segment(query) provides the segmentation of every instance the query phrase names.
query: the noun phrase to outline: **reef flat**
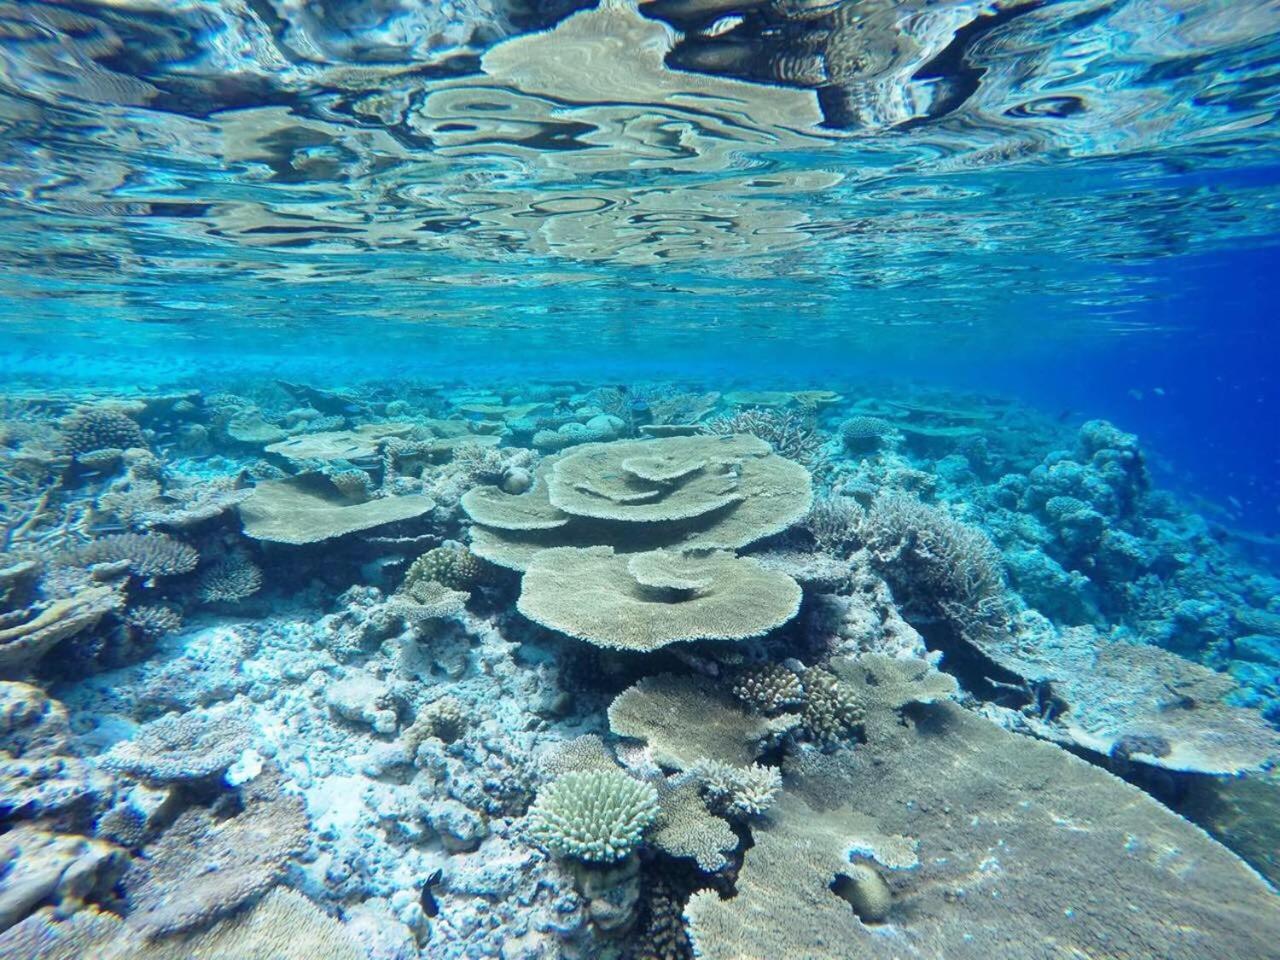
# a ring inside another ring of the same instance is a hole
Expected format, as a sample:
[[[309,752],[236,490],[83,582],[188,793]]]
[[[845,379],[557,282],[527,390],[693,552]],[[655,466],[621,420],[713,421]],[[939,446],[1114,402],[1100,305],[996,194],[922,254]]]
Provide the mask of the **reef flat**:
[[[1202,515],[1154,484],[1138,439],[1104,420],[1070,423],[1000,398],[899,386],[559,382],[378,381],[347,387],[260,380],[147,391],[17,389],[0,399],[0,957],[240,960],[579,960],[813,960],[817,958],[1259,958],[1280,942],[1280,587],[1275,546]]]

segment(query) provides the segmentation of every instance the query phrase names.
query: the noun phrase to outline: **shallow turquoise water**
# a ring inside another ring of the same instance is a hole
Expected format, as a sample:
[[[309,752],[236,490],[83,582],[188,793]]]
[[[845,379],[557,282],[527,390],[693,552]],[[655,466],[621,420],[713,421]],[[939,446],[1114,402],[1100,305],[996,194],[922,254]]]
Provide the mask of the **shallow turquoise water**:
[[[818,957],[1253,956],[1276,923],[1280,685],[1280,279],[1280,7],[1272,0],[600,0],[55,0],[0,3],[0,688],[0,789],[0,849],[23,869],[1,870],[0,958],[166,956],[164,949],[289,960],[289,950],[235,924],[301,925],[343,960]],[[654,825],[606,871],[537,819],[556,776],[594,762],[655,790],[669,819],[672,792],[696,784],[721,847],[690,861]],[[704,703],[786,726],[787,710],[741,699],[751,667],[792,675],[800,720],[723,755],[693,735],[684,760],[665,745],[644,699],[672,673]],[[773,815],[716,805],[708,764],[726,759],[781,783]],[[14,894],[41,865],[70,863],[41,830],[92,851],[91,893]],[[762,880],[832,842],[806,903],[744,916],[782,897]],[[775,574],[737,598],[700,553],[711,545]],[[748,610],[781,610],[740,635],[662,618],[709,596],[717,627]],[[256,864],[216,845],[264,812],[283,825]],[[594,605],[670,647],[612,649],[601,626],[574,622]],[[880,655],[930,664],[892,704]],[[581,735],[604,736],[608,755],[556,761],[554,751]],[[157,751],[169,711],[191,744]],[[1106,862],[1113,887],[1091,892],[1086,862]],[[802,915],[794,953],[768,937]],[[1068,839],[1083,859],[1035,869]],[[650,558],[608,572],[603,549]],[[955,771],[925,778],[903,758]],[[644,717],[612,717],[625,696]],[[566,578],[538,550],[575,564]]]

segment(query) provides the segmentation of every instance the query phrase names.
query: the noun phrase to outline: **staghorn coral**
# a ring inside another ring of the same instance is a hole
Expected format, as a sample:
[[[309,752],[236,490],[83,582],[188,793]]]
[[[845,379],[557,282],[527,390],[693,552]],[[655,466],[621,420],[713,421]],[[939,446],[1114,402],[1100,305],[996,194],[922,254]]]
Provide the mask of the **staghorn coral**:
[[[828,496],[817,497],[801,525],[813,540],[815,545],[820,551],[838,556],[848,556],[857,548],[861,538],[861,525],[865,518],[865,512],[855,501],[848,497]]]
[[[783,664],[767,663],[743,668],[734,677],[731,688],[735,697],[748,706],[763,713],[777,713],[803,704],[805,691],[799,675]]]
[[[864,717],[863,704],[854,691],[840,681],[836,675],[821,668],[811,667],[801,676],[806,696],[801,715],[801,731],[808,738],[825,746],[833,746],[856,738]]]
[[[134,607],[126,612],[125,621],[147,641],[153,642],[180,629],[183,621],[181,610],[174,606],[166,604],[150,604]]]
[[[733,414],[710,419],[703,424],[708,432],[719,435],[747,434],[765,441],[781,456],[813,468],[818,466],[824,459],[823,447],[824,439],[811,418],[799,413],[771,409],[749,408],[739,410]]]
[[[167,714],[139,728],[133,739],[117,744],[99,760],[105,768],[124,773],[154,785],[165,785],[206,779],[221,776],[240,756],[252,741],[253,728],[239,704],[214,710]]]
[[[942,510],[901,494],[883,494],[875,499],[862,524],[862,538],[874,564],[903,598],[928,612],[943,614],[963,632],[1004,621],[1007,615],[1002,556],[985,532],[959,521]]]
[[[109,407],[93,407],[80,410],[68,417],[62,424],[64,450],[81,461],[86,454],[106,449],[124,450],[130,448],[145,448],[147,443],[141,429],[136,422],[122,411]]]
[[[198,554],[195,549],[180,541],[161,533],[123,533],[102,537],[68,551],[64,559],[81,566],[126,563],[130,572],[139,577],[148,578],[181,575],[193,571],[198,563]]]
[[[711,811],[732,820],[743,820],[761,816],[773,803],[782,785],[781,773],[775,768],[755,763],[742,767],[704,758],[689,769]]]
[[[654,788],[618,770],[593,770],[566,773],[541,789],[528,813],[528,828],[531,836],[554,853],[583,862],[605,864],[626,859],[640,844],[644,834],[658,816],[658,794]]]
[[[197,582],[196,593],[200,600],[206,603],[229,603],[242,600],[256,593],[262,586],[262,571],[243,552],[234,551],[202,572]]]
[[[726,554],[680,555],[665,551],[628,555],[617,554],[609,547],[547,549],[535,556],[524,576],[517,606],[522,614],[540,624],[603,647],[648,652],[673,643],[703,639],[738,640],[762,635],[794,618],[802,598],[799,586],[785,574],[766,570],[754,561]]]
[[[480,562],[465,546],[440,546],[426,552],[416,559],[406,573],[402,590],[409,592],[421,581],[433,581],[453,590],[468,592],[478,583],[483,571]]]

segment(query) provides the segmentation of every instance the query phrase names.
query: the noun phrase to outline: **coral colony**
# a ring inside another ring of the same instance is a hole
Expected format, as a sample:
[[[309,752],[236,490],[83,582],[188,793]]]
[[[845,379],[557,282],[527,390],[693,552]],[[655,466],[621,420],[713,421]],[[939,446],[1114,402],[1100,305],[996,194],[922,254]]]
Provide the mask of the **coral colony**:
[[[523,382],[480,388],[453,383],[374,384],[337,391],[279,381],[155,395],[12,395],[0,407],[0,819],[0,956],[28,960],[419,960],[586,960],[1125,957],[1176,960],[1272,956],[1279,938],[1280,785],[1268,771],[1280,752],[1280,583],[1173,497],[1152,488],[1137,439],[1100,420],[1073,427],[996,398],[920,391],[718,389],[711,384]]]

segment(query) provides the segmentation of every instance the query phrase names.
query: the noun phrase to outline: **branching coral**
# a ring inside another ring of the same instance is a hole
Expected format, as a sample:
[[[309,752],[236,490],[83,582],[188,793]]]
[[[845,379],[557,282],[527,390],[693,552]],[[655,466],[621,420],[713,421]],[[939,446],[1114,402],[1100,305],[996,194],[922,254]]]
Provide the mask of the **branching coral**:
[[[776,768],[755,763],[742,767],[704,758],[693,766],[690,772],[700,787],[702,795],[713,812],[734,820],[744,820],[762,815],[772,804],[782,786],[781,774]]]
[[[453,590],[468,591],[476,585],[482,574],[482,568],[478,559],[464,546],[441,546],[426,552],[415,560],[406,573],[404,587],[406,591],[422,581],[433,581]]]
[[[205,603],[227,603],[239,601],[256,593],[262,586],[262,571],[243,553],[238,551],[229,554],[201,573],[197,585],[197,595]]]
[[[873,562],[905,600],[929,612],[949,617],[962,632],[1003,621],[1007,614],[1002,556],[985,532],[961,522],[944,511],[902,494],[886,494],[875,499],[862,524],[862,537]]]
[[[816,469],[824,459],[823,450],[824,439],[811,418],[795,412],[758,408],[749,408],[706,421],[705,428],[711,433],[721,435],[746,434],[754,436],[770,444],[779,455]]]
[[[806,670],[802,678],[805,694],[805,700],[801,716],[801,729],[806,736],[820,744],[832,746],[855,738],[862,723],[864,715],[863,705],[854,691],[828,671],[815,667]]]
[[[180,629],[183,621],[181,611],[174,606],[163,604],[140,605],[130,610],[125,615],[126,622],[144,638],[152,642]]]
[[[732,683],[731,689],[735,697],[750,707],[764,713],[776,713],[803,704],[805,691],[799,675],[782,664],[767,663],[744,668],[737,673]]]
[[[67,558],[70,562],[83,566],[126,562],[131,573],[144,578],[181,575],[194,570],[198,562],[198,555],[195,549],[162,533],[125,533],[105,536],[68,551]]]
[[[609,863],[625,859],[639,846],[645,832],[658,816],[658,795],[654,788],[618,770],[596,770],[566,773],[540,790],[528,815],[529,832],[536,840],[557,854],[590,863]]]

